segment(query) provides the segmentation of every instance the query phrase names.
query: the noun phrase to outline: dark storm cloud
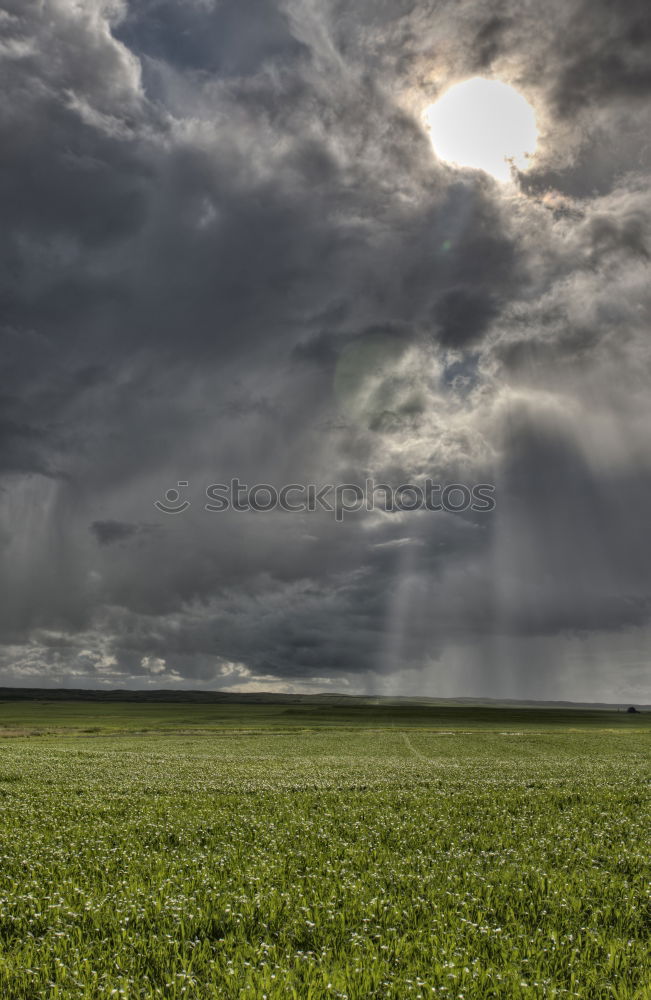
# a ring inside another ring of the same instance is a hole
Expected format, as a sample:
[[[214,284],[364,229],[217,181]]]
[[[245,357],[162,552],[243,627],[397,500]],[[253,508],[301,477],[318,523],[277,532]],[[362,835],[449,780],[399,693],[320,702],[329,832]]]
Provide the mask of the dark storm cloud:
[[[648,98],[651,91],[651,13],[648,5],[641,0],[630,0],[625,5],[613,0],[600,0],[585,5],[572,13],[569,22],[570,30],[562,41],[559,50],[560,73],[553,92],[557,108],[566,116],[578,108],[603,100],[623,98],[636,100]]]
[[[648,623],[648,354],[647,339],[649,224],[647,142],[648,16],[642,4],[552,4],[551,8],[453,3],[212,3],[4,1],[2,15],[0,138],[2,419],[0,469],[3,476],[0,583],[9,596],[0,611],[4,676],[59,682],[73,675],[94,684],[336,685],[418,685],[418,674],[454,654],[485,664],[482,685],[502,684],[496,643],[506,636],[531,643],[636,628]],[[522,87],[536,104],[544,139],[539,160],[510,194],[479,173],[456,171],[437,162],[419,118],[421,107],[458,78],[491,72]],[[249,483],[419,481],[428,474],[443,481],[497,482],[496,515],[353,515],[340,526],[328,515],[210,514],[203,509],[206,485],[236,476]],[[183,515],[159,515],[152,504],[180,481],[191,506]],[[526,669],[514,666],[508,693],[554,694]]]
[[[526,632],[558,632],[564,629],[596,631],[646,623],[651,609],[648,566],[651,555],[651,540],[645,528],[645,511],[651,489],[651,468],[606,474],[591,467],[590,456],[584,453],[568,415],[534,413],[526,407],[510,422],[508,467],[504,471],[504,503],[499,513],[500,529],[510,532],[517,541],[510,553],[520,592],[518,601],[511,603],[514,629]],[[535,532],[527,530],[530,523],[536,524]]]
[[[134,524],[111,520],[103,521],[99,520],[93,522],[89,528],[97,540],[98,544],[103,546],[111,545],[132,539],[138,535],[146,534],[158,528],[158,525]]]
[[[142,0],[129,6],[125,17],[116,26],[114,33],[127,47],[141,56],[164,62],[180,69],[228,77],[254,74],[266,61],[275,60],[284,62],[308,51],[291,34],[285,13],[280,9],[260,0],[250,0],[245,6],[236,0],[227,0],[219,4],[192,3],[181,5],[170,0]]]

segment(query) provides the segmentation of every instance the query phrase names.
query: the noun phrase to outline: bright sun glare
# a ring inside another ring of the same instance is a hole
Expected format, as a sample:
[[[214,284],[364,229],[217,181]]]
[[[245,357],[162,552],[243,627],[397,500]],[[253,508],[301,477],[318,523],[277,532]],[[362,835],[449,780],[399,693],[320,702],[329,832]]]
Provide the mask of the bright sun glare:
[[[434,150],[440,159],[459,166],[482,169],[501,181],[508,181],[511,175],[510,164],[522,168],[527,165],[527,155],[535,151],[538,134],[534,111],[525,98],[510,86],[501,82],[479,78],[474,78],[453,86],[424,112]]]

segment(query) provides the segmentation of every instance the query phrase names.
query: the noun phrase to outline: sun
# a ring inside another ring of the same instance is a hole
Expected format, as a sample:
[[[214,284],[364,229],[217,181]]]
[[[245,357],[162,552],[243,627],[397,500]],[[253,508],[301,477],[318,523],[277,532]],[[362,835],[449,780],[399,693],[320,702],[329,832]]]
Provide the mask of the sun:
[[[511,165],[522,168],[527,165],[527,157],[535,152],[538,135],[534,110],[524,97],[512,87],[502,82],[477,77],[452,86],[440,99],[426,109],[424,116],[435,152],[440,159],[458,166],[481,169],[502,182],[511,179]]]

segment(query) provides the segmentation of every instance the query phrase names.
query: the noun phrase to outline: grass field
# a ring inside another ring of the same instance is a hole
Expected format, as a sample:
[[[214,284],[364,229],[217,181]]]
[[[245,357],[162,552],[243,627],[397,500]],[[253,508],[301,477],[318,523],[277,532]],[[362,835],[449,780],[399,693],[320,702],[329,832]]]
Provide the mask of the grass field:
[[[7,1000],[125,998],[400,998],[651,998],[651,756],[651,716],[624,713],[391,706],[174,705],[3,702],[0,709],[0,997]]]

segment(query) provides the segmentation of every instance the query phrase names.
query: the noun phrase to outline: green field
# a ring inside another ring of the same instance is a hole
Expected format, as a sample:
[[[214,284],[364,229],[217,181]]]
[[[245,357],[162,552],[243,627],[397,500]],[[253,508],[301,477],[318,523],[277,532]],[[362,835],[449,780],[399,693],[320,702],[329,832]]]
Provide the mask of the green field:
[[[7,1000],[102,998],[367,998],[651,998],[651,716],[622,713],[450,707],[286,705],[91,704],[5,701],[0,706],[0,997]]]

